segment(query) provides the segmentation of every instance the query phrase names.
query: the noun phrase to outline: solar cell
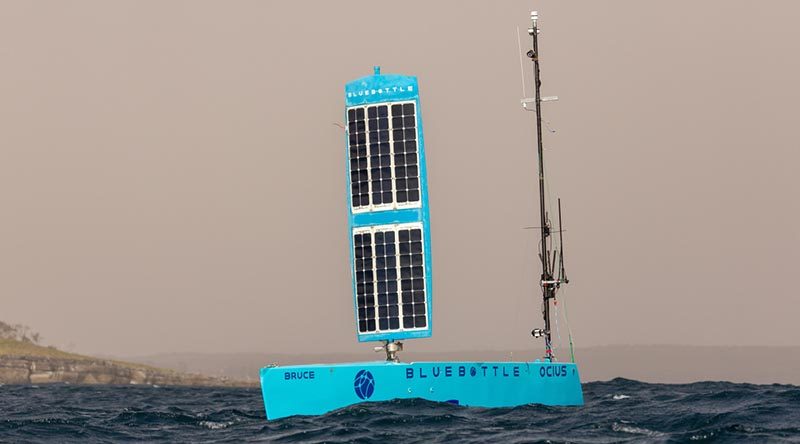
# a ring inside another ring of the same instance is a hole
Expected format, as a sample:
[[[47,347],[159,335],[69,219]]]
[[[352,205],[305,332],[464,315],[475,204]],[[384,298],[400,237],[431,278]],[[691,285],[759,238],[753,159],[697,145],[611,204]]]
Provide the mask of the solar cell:
[[[427,327],[427,318],[422,226],[418,223],[392,226],[381,226],[356,229],[353,236],[359,333],[417,329]]]

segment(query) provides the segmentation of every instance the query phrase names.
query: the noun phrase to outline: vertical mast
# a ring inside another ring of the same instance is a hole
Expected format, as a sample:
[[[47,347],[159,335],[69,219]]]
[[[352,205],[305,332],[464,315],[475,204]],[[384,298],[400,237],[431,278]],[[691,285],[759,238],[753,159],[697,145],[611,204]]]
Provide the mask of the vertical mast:
[[[539,255],[542,263],[541,283],[543,295],[543,307],[544,329],[543,334],[546,344],[546,358],[552,362],[553,359],[551,340],[550,299],[554,298],[555,285],[549,261],[550,256],[547,242],[550,235],[550,230],[547,218],[545,196],[544,167],[543,150],[541,105],[542,99],[540,89],[541,85],[538,43],[538,12],[534,10],[531,14],[532,26],[528,32],[532,36],[533,50],[528,52],[528,56],[532,59],[534,72],[535,104],[537,131],[538,173],[539,195],[540,227],[541,238]]]

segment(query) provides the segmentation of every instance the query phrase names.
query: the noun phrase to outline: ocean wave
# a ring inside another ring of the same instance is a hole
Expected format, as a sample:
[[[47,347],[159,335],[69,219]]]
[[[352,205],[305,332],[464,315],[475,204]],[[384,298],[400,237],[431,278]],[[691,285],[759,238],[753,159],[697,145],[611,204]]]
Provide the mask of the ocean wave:
[[[44,385],[38,387],[5,385],[0,392],[3,414],[0,420],[0,441],[93,442],[137,441],[158,442],[339,442],[382,443],[391,441],[436,443],[455,442],[570,442],[583,443],[606,442],[707,442],[711,441],[800,442],[800,388],[786,385],[761,385],[708,382],[689,384],[650,384],[623,379],[584,384],[585,405],[581,407],[554,407],[528,405],[511,408],[471,408],[416,399],[360,404],[315,417],[292,417],[270,422],[265,419],[260,389],[150,387],[140,386],[112,387],[108,386]]]

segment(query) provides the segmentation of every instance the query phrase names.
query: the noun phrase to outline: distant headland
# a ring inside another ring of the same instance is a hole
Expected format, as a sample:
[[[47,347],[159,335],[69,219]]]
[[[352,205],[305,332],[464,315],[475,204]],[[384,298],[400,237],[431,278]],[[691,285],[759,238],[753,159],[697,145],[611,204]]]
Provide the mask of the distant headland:
[[[40,345],[41,335],[22,325],[11,325],[0,321],[0,384],[37,384],[56,383],[124,385],[137,384],[167,386],[212,386],[241,387],[253,386],[253,383],[231,379],[187,373],[145,365],[116,360],[103,359],[62,351],[50,346]]]

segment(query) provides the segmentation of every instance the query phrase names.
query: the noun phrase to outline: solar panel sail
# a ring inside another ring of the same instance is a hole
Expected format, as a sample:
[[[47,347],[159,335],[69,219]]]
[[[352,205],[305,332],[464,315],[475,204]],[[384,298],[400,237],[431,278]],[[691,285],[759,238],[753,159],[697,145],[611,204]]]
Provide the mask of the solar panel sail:
[[[428,234],[429,212],[427,206],[424,147],[417,81],[415,77],[390,74],[377,74],[350,81],[345,85],[349,217],[354,299],[358,341],[393,341],[410,338],[431,336],[431,286],[430,243]]]

